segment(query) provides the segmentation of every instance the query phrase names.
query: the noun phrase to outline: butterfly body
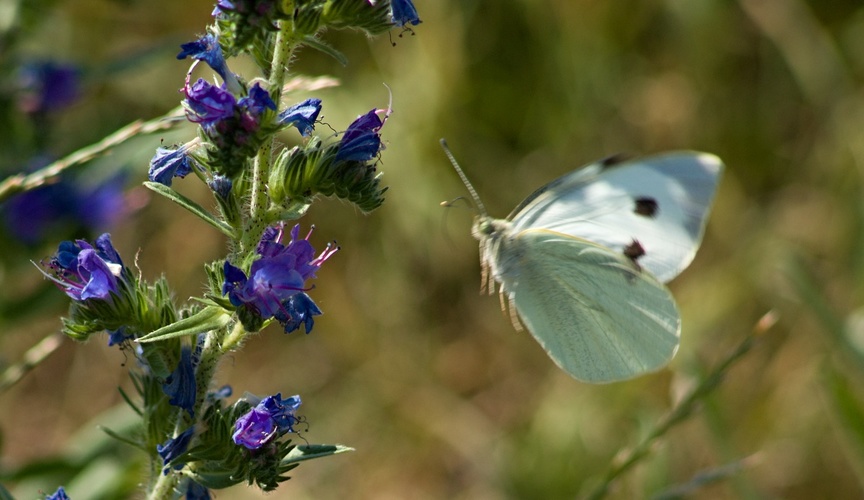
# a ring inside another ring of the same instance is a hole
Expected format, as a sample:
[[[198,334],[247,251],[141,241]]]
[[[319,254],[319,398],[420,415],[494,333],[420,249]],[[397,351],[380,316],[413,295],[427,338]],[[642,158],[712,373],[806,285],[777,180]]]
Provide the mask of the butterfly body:
[[[704,231],[705,222],[723,166],[719,158],[705,153],[676,152],[627,162],[600,161],[552,181],[525,199],[506,219],[489,218],[460,169],[460,173],[482,210],[475,220],[472,233],[479,241],[484,285],[491,291],[496,283],[518,317],[559,367],[578,380],[600,384],[627,379],[662,368],[678,350],[681,327],[680,315],[672,295],[664,285],[691,263]]]

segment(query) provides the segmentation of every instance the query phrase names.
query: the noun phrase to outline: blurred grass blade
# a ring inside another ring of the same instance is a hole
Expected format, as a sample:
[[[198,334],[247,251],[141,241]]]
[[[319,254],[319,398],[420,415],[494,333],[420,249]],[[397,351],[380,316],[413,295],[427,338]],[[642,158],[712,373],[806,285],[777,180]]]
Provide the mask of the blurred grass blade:
[[[0,182],[0,203],[16,194],[37,188],[55,181],[57,177],[69,168],[86,163],[120,145],[128,140],[140,135],[149,134],[169,129],[180,123],[185,123],[182,108],[178,106],[164,115],[145,122],[141,120],[136,120],[96,143],[83,148],[36,171],[28,174],[22,173],[10,176]]]
[[[58,331],[47,336],[34,346],[27,350],[20,362],[8,366],[0,375],[0,394],[4,391],[22,379],[24,375],[37,366],[51,354],[59,348],[62,343],[63,338],[63,334]]]
[[[750,456],[734,462],[705,470],[702,471],[693,476],[691,480],[685,483],[673,486],[651,497],[652,500],[673,500],[689,498],[694,498],[693,495],[697,494],[699,489],[717,482],[726,480],[733,476],[738,474],[743,470],[754,465],[754,456]]]
[[[826,383],[829,393],[841,431],[846,439],[842,440],[848,453],[850,461],[850,466],[853,470],[859,482],[860,487],[864,491],[864,406],[859,398],[861,394],[856,394],[855,387],[841,372],[829,367],[828,375]]]
[[[847,334],[845,319],[834,310],[811,272],[807,269],[799,258],[794,257],[790,260],[788,273],[803,304],[813,312],[825,331],[829,334],[836,347],[860,372],[864,374],[864,353],[851,342]]]
[[[768,312],[756,325],[753,332],[749,333],[729,355],[725,358],[710,372],[687,394],[680,401],[668,414],[660,419],[641,442],[634,447],[620,451],[611,464],[609,469],[596,488],[583,498],[595,500],[605,497],[614,481],[623,475],[651,453],[657,440],[663,436],[672,428],[678,424],[686,421],[695,410],[698,404],[720,385],[726,374],[736,362],[742,359],[751,349],[757,337],[772,327],[776,320],[772,312]]]

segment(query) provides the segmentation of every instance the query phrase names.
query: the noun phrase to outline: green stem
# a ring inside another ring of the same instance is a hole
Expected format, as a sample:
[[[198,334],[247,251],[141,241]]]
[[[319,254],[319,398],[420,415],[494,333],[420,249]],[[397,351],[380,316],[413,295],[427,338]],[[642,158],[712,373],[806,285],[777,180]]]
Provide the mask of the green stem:
[[[169,500],[174,498],[175,494],[175,489],[181,476],[173,472],[166,474],[159,472],[158,479],[149,493],[147,497],[148,500]]]
[[[242,250],[246,251],[256,245],[259,237],[270,221],[267,217],[267,211],[269,203],[266,186],[273,157],[272,153],[275,141],[274,136],[260,149],[254,160],[250,212],[250,219],[243,237]],[[274,102],[279,103],[281,98],[281,94],[289,64],[295,50],[299,44],[299,40],[294,36],[293,25],[291,21],[281,21],[276,39],[274,52],[269,73],[268,89]]]

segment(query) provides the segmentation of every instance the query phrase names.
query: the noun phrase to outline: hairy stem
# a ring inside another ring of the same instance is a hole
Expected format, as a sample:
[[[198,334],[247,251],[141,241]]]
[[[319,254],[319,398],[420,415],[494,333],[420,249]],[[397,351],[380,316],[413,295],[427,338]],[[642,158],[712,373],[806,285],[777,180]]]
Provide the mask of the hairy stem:
[[[267,217],[268,201],[266,186],[273,157],[272,152],[275,141],[275,137],[267,141],[255,157],[253,169],[250,214],[250,219],[243,237],[242,250],[246,251],[254,246],[269,221]],[[289,21],[280,21],[269,75],[268,90],[273,100],[278,106],[281,96],[281,91],[292,56],[299,43],[294,35],[293,24]]]

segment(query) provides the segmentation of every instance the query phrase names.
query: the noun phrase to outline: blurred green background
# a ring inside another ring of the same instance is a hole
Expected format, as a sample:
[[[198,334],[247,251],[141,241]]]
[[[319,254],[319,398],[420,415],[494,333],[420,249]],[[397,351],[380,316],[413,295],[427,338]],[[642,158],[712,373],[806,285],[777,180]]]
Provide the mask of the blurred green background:
[[[350,57],[348,67],[308,48],[298,55],[297,74],[333,76],[341,86],[289,95],[292,102],[314,95],[324,100],[323,121],[342,131],[355,116],[388,103],[386,84],[392,89],[394,113],[382,131],[387,146],[380,168],[390,189],[385,205],[367,217],[338,199],[316,203],[301,223],[316,223],[315,245],[336,238],[343,249],[321,269],[312,296],[325,312],[309,336],[266,330],[222,365],[218,381],[258,394],[302,394],[310,442],[345,443],[358,451],[302,465],[270,498],[482,499],[575,497],[595,484],[621,449],[636,443],[673,404],[746,336],[765,313],[774,309],[780,318],[687,422],[671,430],[640,465],[615,485],[614,498],[649,497],[734,464],[742,471],[696,491],[698,498],[860,498],[864,493],[864,204],[861,197],[864,160],[864,5],[854,0],[623,1],[553,0],[415,0],[423,23],[410,33],[368,39],[360,33],[330,32],[324,38]],[[625,383],[597,386],[578,383],[556,368],[528,333],[514,331],[496,296],[480,295],[479,265],[469,209],[440,207],[439,202],[467,194],[437,144],[445,136],[492,214],[502,217],[537,186],[586,163],[615,153],[642,154],[674,149],[704,150],[718,155],[728,164],[700,252],[689,269],[670,285],[682,310],[683,332],[680,352],[667,369]],[[89,144],[134,119],[155,117],[178,105],[187,62],[176,62],[177,46],[203,32],[213,1],[71,0],[33,3],[27,9],[15,57],[47,57],[83,64],[89,76],[81,101],[57,116],[50,150],[59,157]],[[135,361],[99,340],[82,345],[66,340],[59,350],[0,397],[0,464],[7,471],[95,440],[100,414],[122,403],[116,386],[130,387],[126,368]],[[140,208],[112,231],[117,248],[150,279],[166,273],[180,301],[203,290],[203,263],[225,254],[221,235],[170,203],[134,186],[129,196]],[[60,236],[26,252],[7,240],[1,265],[0,363],[14,363],[31,346],[58,328],[68,300],[59,292],[39,294],[47,285],[29,262],[53,253]],[[132,187],[146,179],[147,164],[157,145],[190,139],[194,129],[189,128],[137,139],[86,168],[129,168]],[[59,483],[29,481],[14,490],[23,499],[54,490]],[[210,198],[189,178],[174,187],[206,204]],[[240,487],[217,493],[217,498],[264,498],[262,494]],[[95,485],[118,472],[114,458],[94,474]],[[228,61],[234,71],[251,76],[248,61]],[[74,500],[98,497],[72,487]],[[135,470],[124,477],[133,485],[144,477]]]

